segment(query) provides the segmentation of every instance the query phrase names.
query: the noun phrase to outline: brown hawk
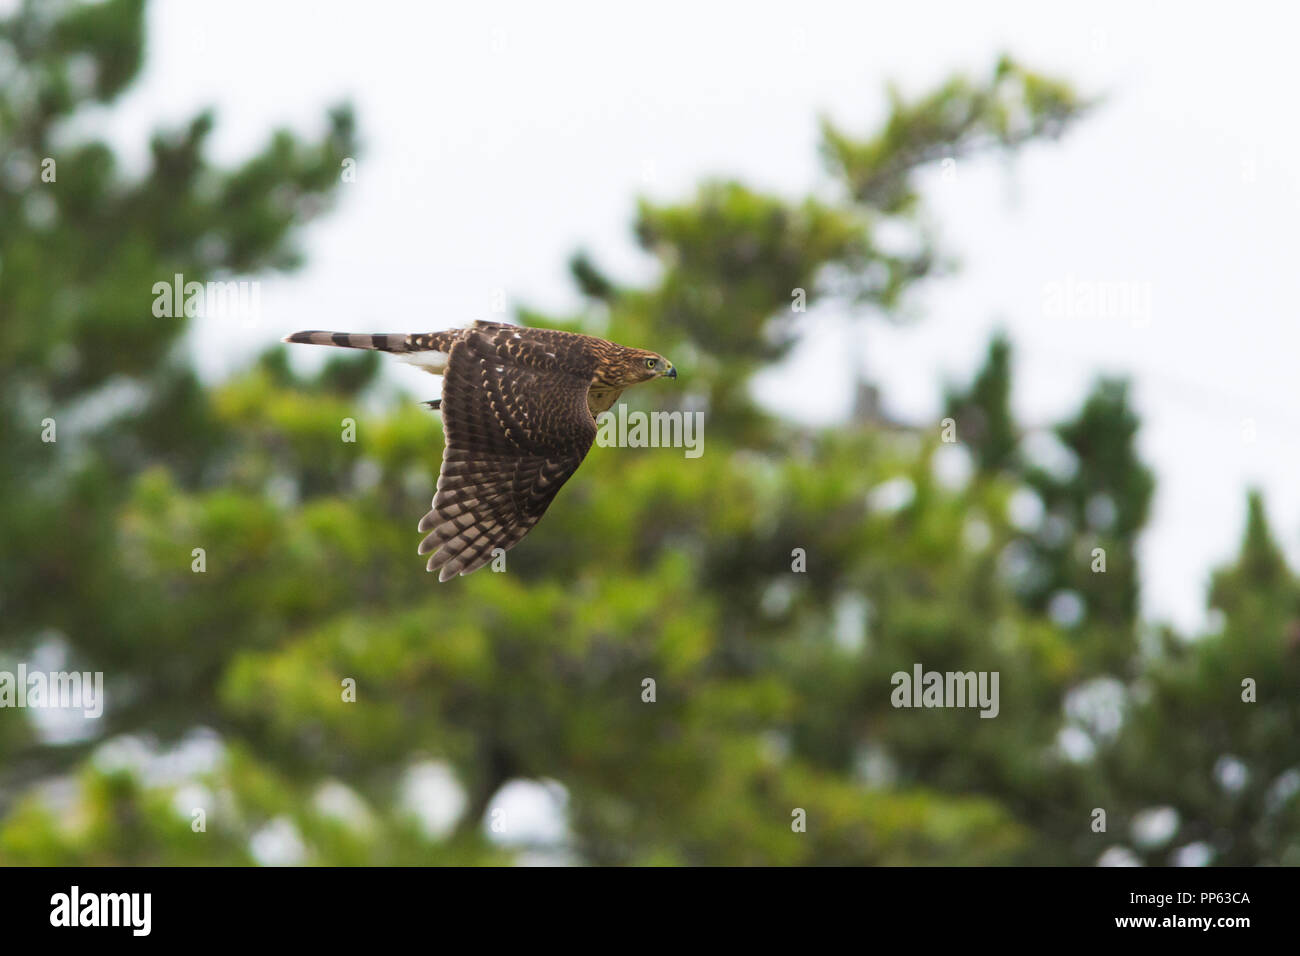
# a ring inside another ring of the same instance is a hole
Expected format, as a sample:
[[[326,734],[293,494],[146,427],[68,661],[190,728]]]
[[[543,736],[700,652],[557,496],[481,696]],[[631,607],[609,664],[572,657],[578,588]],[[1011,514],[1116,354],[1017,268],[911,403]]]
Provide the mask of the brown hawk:
[[[282,341],[385,351],[443,378],[443,398],[427,403],[444,416],[445,449],[432,508],[418,524],[425,536],[418,553],[431,553],[426,570],[440,569],[439,581],[473,572],[491,560],[495,549],[509,550],[528,533],[587,454],[597,433],[596,415],[609,409],[626,387],[658,377],[677,378],[673,364],[655,352],[622,346],[588,335],[480,321],[468,328],[421,334],[361,334],[303,330]]]

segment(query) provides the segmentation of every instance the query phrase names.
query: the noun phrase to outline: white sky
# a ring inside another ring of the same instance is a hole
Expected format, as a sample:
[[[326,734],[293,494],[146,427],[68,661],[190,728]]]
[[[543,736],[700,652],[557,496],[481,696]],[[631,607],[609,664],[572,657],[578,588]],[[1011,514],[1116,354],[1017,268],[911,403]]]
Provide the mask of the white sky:
[[[1270,7],[1238,3],[1226,16],[1109,2],[1069,11],[1042,4],[813,3],[506,5],[189,0],[152,6],[145,80],[110,114],[112,139],[139,165],[156,124],[180,124],[204,104],[218,107],[215,155],[232,162],[259,148],[273,125],[318,133],[326,106],[349,97],[357,107],[363,141],[356,183],[341,187],[341,205],[307,234],[308,267],[293,277],[263,283],[261,327],[248,330],[204,322],[195,336],[208,374],[229,370],[284,333],[301,328],[391,331],[429,330],[488,316],[496,289],[512,302],[562,310],[576,304],[564,263],[579,244],[622,279],[652,274],[629,237],[634,195],[679,198],[704,174],[731,175],[791,195],[826,184],[816,157],[816,116],[823,111],[852,132],[872,130],[882,115],[885,79],[919,93],[959,68],[984,76],[1001,50],[1109,101],[1061,143],[1028,150],[1009,172],[997,161],[959,166],[955,180],[929,179],[933,216],[963,272],[916,297],[919,323],[899,330],[874,322],[855,340],[895,414],[921,421],[937,415],[943,378],[969,377],[996,326],[1008,328],[1017,349],[1015,406],[1024,420],[1038,425],[1075,410],[1098,371],[1131,374],[1143,420],[1141,448],[1160,478],[1151,528],[1144,541],[1146,612],[1191,628],[1201,623],[1207,572],[1238,545],[1248,483],[1264,487],[1275,526],[1294,559],[1300,552],[1300,410],[1296,380],[1300,175],[1293,23],[1270,22]],[[805,421],[830,421],[848,408],[853,360],[839,335],[762,380],[763,394]],[[1152,296],[1149,322],[1045,315],[1045,291],[1070,277],[1077,282],[1136,282]],[[390,373],[414,392],[431,388],[422,372],[402,368]]]

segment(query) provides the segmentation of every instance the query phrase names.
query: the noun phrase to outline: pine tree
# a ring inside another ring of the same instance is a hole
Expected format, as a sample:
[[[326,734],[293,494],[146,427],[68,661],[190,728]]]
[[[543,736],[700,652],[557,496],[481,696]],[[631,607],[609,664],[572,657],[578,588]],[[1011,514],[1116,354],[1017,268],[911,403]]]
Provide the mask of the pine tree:
[[[1174,830],[1146,844],[1121,828],[1117,839],[1148,863],[1169,863],[1187,852],[1192,860],[1220,865],[1300,864],[1300,747],[1295,732],[1300,713],[1300,582],[1287,564],[1268,525],[1261,496],[1253,491],[1248,498],[1246,528],[1236,561],[1214,573],[1209,602],[1222,622],[1211,632],[1187,643],[1168,634],[1143,675],[1143,694],[1107,761],[1124,820],[1140,820],[1154,809],[1173,810]]]

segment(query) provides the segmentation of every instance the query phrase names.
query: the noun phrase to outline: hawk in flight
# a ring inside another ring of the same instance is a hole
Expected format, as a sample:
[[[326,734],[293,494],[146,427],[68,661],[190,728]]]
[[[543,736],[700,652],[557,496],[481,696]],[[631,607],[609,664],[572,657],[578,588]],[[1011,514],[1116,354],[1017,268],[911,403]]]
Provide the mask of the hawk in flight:
[[[468,328],[421,334],[361,334],[302,330],[282,341],[384,351],[443,378],[442,398],[427,403],[443,413],[445,449],[432,508],[418,524],[424,537],[418,553],[431,554],[426,570],[440,569],[439,581],[473,572],[491,560],[495,549],[510,550],[537,523],[560,489],[582,462],[597,435],[596,415],[609,409],[626,387],[658,377],[677,378],[673,364],[655,352],[622,346],[588,335],[480,321]]]

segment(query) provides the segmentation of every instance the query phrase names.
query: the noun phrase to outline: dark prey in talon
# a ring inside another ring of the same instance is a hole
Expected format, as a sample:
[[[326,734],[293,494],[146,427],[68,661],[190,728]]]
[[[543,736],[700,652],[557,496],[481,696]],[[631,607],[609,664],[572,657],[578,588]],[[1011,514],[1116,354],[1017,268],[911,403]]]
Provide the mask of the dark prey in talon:
[[[626,388],[658,377],[677,378],[673,364],[655,352],[622,346],[588,335],[480,321],[468,328],[417,334],[370,334],[304,331],[287,336],[283,341],[392,352],[398,359],[444,377],[442,397],[425,403],[442,412],[446,444],[432,508],[418,524],[424,534],[418,553],[430,555],[427,570],[439,569],[439,581],[477,570],[491,560],[495,549],[509,550],[527,534],[583,460],[597,435],[596,415],[610,408]]]

